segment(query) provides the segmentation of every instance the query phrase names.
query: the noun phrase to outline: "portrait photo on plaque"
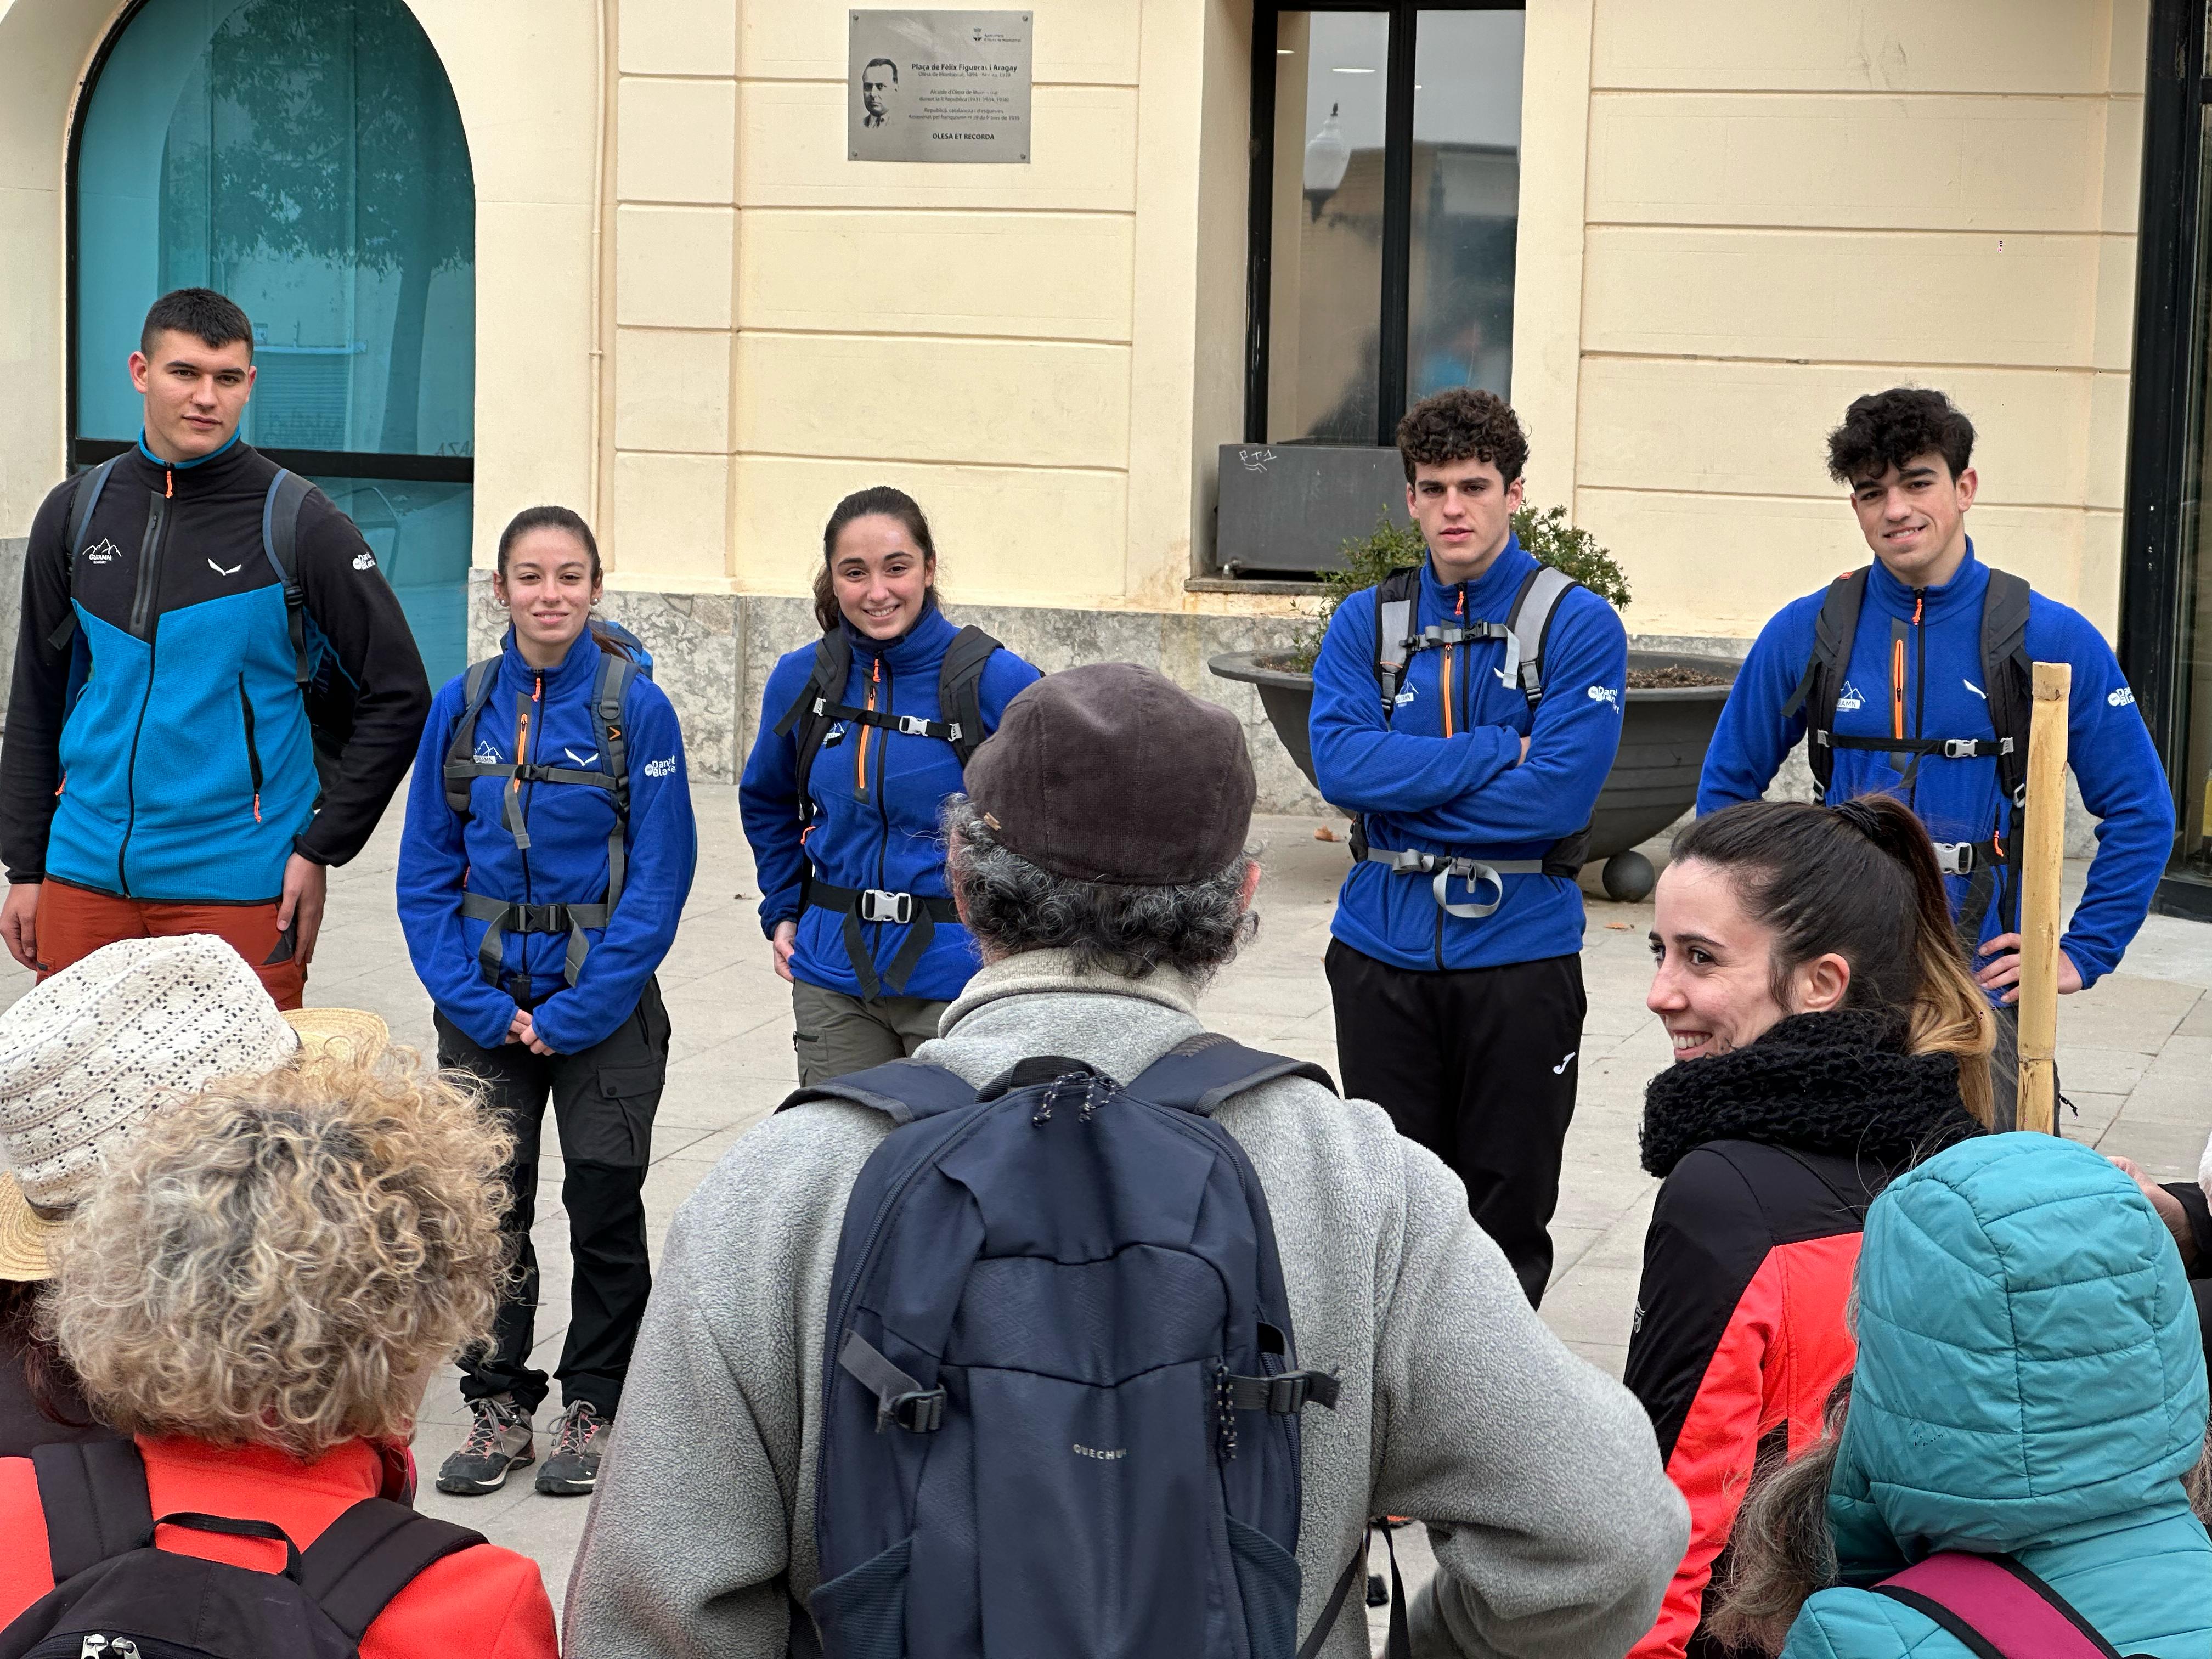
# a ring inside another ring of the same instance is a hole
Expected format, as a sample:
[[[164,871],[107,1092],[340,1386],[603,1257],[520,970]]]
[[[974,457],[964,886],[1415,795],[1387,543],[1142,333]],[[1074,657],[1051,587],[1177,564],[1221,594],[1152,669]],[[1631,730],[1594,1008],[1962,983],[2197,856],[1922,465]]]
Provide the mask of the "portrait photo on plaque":
[[[848,78],[848,158],[863,161],[1024,163],[1029,162],[1032,67],[1032,14],[1025,11],[956,11],[854,10],[850,14]]]

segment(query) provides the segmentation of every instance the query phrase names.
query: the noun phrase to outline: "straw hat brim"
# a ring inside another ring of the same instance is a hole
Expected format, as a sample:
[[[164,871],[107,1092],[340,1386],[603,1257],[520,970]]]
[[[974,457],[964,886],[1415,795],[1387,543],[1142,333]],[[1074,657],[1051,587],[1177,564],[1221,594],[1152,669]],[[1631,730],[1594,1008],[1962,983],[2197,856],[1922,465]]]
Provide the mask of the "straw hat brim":
[[[386,1022],[373,1012],[351,1008],[316,1007],[283,1012],[283,1018],[292,1026],[305,1052],[327,1054],[343,1049],[356,1061],[368,1061],[389,1045],[390,1035]]]
[[[16,1281],[41,1281],[53,1276],[47,1243],[59,1233],[64,1223],[46,1221],[33,1211],[12,1174],[0,1173],[0,1279]]]

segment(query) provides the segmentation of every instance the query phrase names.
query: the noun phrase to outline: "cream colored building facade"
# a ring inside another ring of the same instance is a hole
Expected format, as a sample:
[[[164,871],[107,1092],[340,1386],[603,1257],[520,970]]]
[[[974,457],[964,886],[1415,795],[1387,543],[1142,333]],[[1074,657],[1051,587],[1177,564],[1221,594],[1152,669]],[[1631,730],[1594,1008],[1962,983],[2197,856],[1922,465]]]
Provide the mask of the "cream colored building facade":
[[[1285,638],[1301,602],[1212,581],[1217,450],[1243,434],[1250,0],[1038,0],[1030,165],[886,165],[846,159],[846,6],[806,0],[409,0],[453,82],[476,184],[475,563],[487,568],[505,519],[540,500],[585,509],[602,532],[613,609],[662,652],[702,774],[740,766],[769,663],[811,634],[803,604],[830,507],[849,489],[883,481],[909,489],[934,519],[948,604],[1048,667],[1106,655],[1157,663],[1246,715],[1273,806],[1315,805],[1243,690],[1206,676],[1206,655]],[[1530,500],[1567,503],[1627,568],[1634,635],[1746,642],[1774,609],[1865,554],[1821,460],[1823,434],[1853,395],[1904,381],[1948,389],[1983,429],[1974,528],[1985,554],[2116,629],[2148,8],[2136,0],[1528,0],[1526,24],[1510,393],[1531,431]],[[0,0],[0,538],[21,538],[64,459],[67,155],[80,84],[119,11],[111,0]]]

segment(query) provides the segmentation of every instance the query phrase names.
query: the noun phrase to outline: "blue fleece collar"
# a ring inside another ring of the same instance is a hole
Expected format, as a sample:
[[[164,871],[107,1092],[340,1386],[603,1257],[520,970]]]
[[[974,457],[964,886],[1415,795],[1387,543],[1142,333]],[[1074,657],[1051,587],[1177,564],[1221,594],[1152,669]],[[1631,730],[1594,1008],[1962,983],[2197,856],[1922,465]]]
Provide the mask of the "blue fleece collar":
[[[1510,532],[1504,545],[1481,576],[1466,585],[1466,616],[1480,618],[1495,611],[1500,617],[1536,562],[1518,544],[1517,537]],[[1438,578],[1432,557],[1424,559],[1421,568],[1422,611],[1439,608],[1448,613],[1455,608],[1461,584],[1446,584]]]
[[[914,625],[905,633],[890,641],[872,640],[841,617],[840,625],[852,646],[856,658],[879,658],[896,674],[933,669],[957,631],[935,604],[931,602]]]
[[[1923,623],[1941,623],[1961,614],[1980,615],[1988,579],[1987,568],[1978,561],[1970,537],[1965,558],[1948,583],[1919,591],[1924,595]],[[1901,581],[1877,558],[1873,562],[1867,583],[1867,595],[1885,615],[1911,621],[1916,609],[1916,591]]]
[[[560,663],[544,672],[544,693],[549,696],[564,696],[580,689],[587,690],[595,678],[599,656],[603,654],[588,625],[571,645]],[[502,662],[500,679],[511,689],[527,690],[532,689],[540,672],[525,661],[516,643],[514,630],[511,623],[502,640]]]
[[[222,447],[206,455],[190,461],[170,461],[155,454],[146,444],[143,427],[137,441],[137,448],[143,458],[155,467],[177,471],[185,471],[200,466],[223,456],[232,450],[240,441],[239,430],[234,428],[232,434]]]

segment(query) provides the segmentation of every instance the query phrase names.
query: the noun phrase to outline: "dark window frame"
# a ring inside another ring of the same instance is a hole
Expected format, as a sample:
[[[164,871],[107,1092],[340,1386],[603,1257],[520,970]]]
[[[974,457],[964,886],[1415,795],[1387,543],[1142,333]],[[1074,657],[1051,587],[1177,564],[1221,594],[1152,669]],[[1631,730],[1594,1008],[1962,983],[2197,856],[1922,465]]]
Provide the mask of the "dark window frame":
[[[2204,411],[2191,410],[2196,380],[2203,370],[2212,295],[2207,294],[2201,199],[2205,114],[2212,106],[2212,75],[2207,75],[2207,0],[2152,0],[2146,92],[2134,356],[2131,369],[2129,459],[2124,504],[2118,656],[2180,806],[2186,763],[2190,660],[2193,649],[2192,553],[2187,544]],[[2212,882],[2172,872],[2160,882],[2154,908],[2160,912],[2212,921]],[[2212,580],[2212,568],[2195,578]]]
[[[1389,30],[1385,76],[1384,211],[1379,315],[1378,415],[1375,444],[1389,447],[1407,404],[1410,295],[1416,14],[1425,10],[1525,11],[1525,0],[1315,0],[1287,4],[1255,0],[1253,25],[1244,443],[1267,444],[1269,331],[1271,304],[1278,25],[1281,11],[1371,13],[1388,16]]]
[[[80,213],[78,205],[82,136],[96,88],[118,42],[151,0],[130,0],[103,36],[77,89],[72,110],[65,156],[64,195],[65,237],[64,351],[66,443],[64,469],[74,473],[133,448],[133,441],[84,437],[79,428]],[[260,449],[279,465],[302,475],[398,482],[440,482],[474,483],[473,458],[378,452]]]

